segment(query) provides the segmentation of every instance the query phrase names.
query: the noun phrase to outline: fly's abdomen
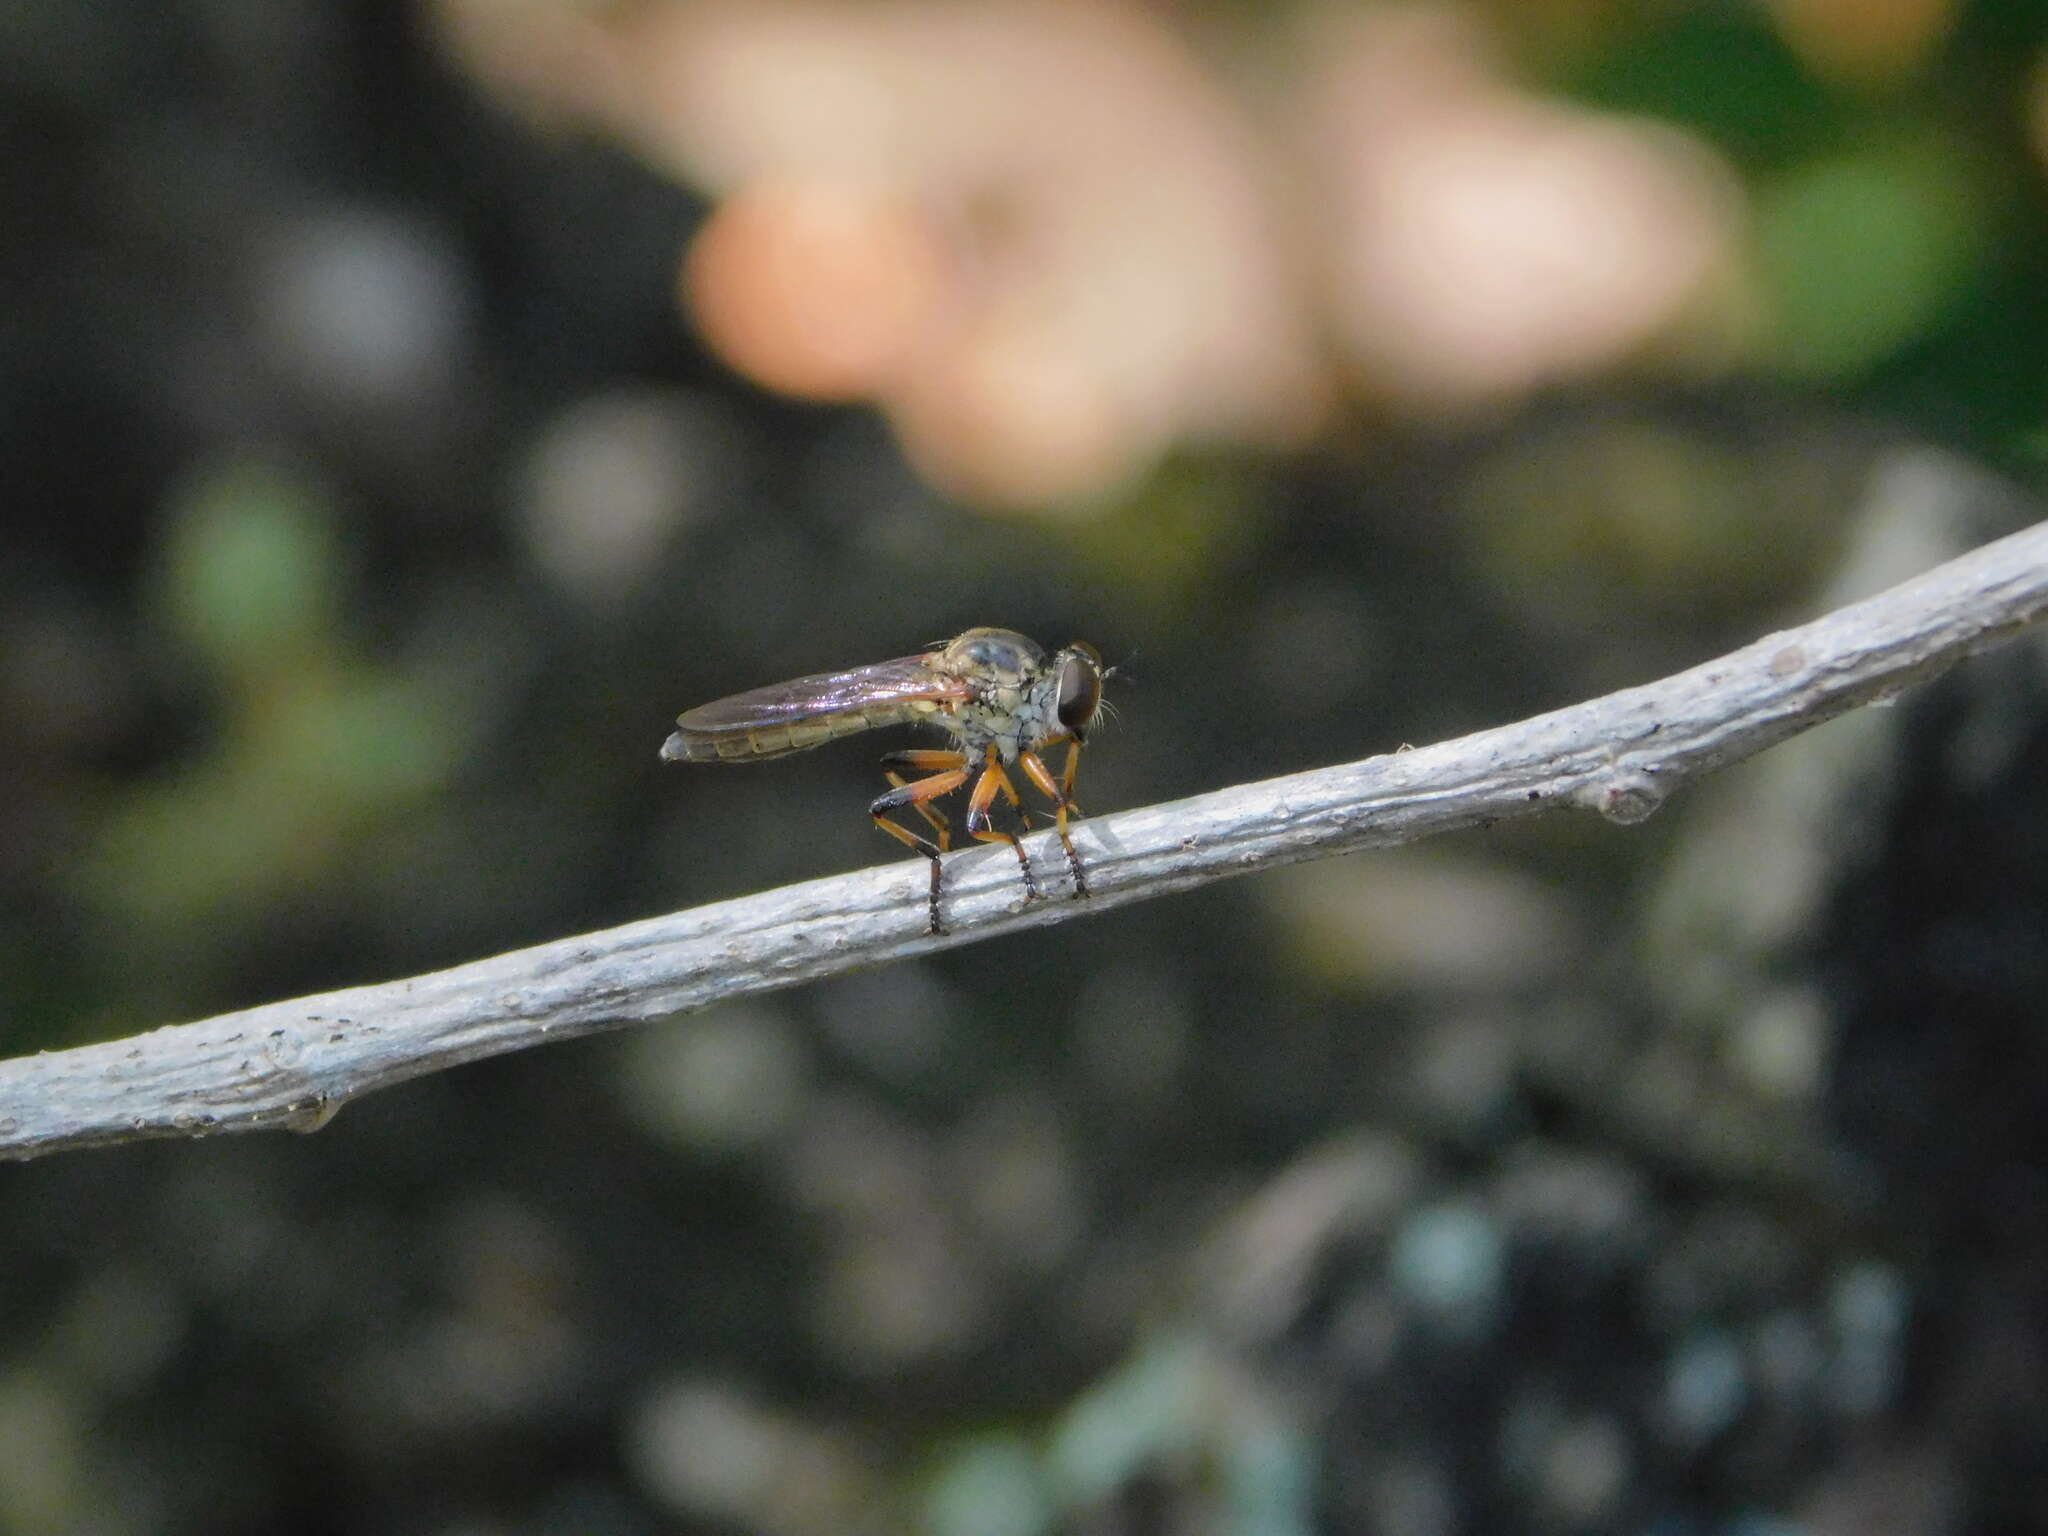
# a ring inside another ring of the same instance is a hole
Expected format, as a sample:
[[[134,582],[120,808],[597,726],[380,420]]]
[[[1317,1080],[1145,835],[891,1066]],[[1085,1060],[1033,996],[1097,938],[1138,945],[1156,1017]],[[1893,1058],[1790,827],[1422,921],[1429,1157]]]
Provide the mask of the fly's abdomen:
[[[701,711],[692,711],[679,718],[678,727],[665,742],[661,754],[663,760],[692,762],[761,760],[813,748],[839,738],[879,728],[917,721],[931,712],[931,706],[896,702],[825,713],[798,719],[754,722],[692,721]]]

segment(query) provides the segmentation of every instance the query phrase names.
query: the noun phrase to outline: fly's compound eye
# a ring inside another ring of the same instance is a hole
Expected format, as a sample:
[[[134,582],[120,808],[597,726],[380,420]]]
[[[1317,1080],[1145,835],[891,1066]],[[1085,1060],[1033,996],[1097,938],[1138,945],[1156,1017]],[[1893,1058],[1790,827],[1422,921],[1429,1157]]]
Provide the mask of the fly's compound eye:
[[[1056,712],[1061,728],[1077,742],[1083,742],[1100,708],[1102,691],[1102,669],[1099,655],[1089,646],[1077,644],[1063,653],[1058,682]]]

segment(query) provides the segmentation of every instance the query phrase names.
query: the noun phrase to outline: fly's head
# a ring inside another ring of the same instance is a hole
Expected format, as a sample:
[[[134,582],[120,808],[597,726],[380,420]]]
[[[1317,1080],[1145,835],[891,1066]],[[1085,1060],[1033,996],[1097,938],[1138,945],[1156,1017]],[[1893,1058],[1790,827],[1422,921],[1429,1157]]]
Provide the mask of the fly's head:
[[[1106,673],[1099,652],[1086,642],[1074,641],[1056,654],[1048,671],[1051,691],[1050,717],[1057,728],[1046,740],[1069,738],[1083,744],[1102,711],[1103,684]]]
[[[1020,746],[1033,751],[1064,741],[1083,744],[1103,710],[1102,689],[1106,673],[1099,654],[1091,644],[1075,641],[1042,663],[1027,688],[1020,714]]]

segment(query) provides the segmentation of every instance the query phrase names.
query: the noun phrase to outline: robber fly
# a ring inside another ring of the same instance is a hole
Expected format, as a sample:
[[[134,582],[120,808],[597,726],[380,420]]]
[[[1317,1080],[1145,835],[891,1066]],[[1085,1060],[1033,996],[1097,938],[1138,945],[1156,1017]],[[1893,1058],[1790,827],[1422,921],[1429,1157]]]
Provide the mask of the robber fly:
[[[1054,820],[1078,896],[1088,895],[1085,874],[1067,827],[1079,813],[1072,796],[1079,749],[1102,710],[1103,663],[1094,647],[1078,641],[1050,656],[1022,634],[999,628],[973,628],[938,649],[837,673],[813,675],[732,696],[685,712],[660,750],[663,761],[753,761],[807,749],[846,735],[897,724],[932,723],[951,735],[957,750],[905,750],[888,753],[881,762],[892,788],[871,803],[870,814],[879,828],[930,860],[929,929],[944,934],[939,912],[942,854],[950,850],[949,824],[932,803],[972,782],[965,822],[968,833],[979,841],[1008,843],[1017,854],[1028,901],[1043,894],[1017,835],[993,826],[989,812],[999,793],[1027,826],[1029,818],[1008,768],[1015,765],[1054,805]],[[915,811],[933,832],[930,838],[892,818],[905,807]],[[1062,772],[1055,777],[1041,753],[1063,742],[1067,748]]]

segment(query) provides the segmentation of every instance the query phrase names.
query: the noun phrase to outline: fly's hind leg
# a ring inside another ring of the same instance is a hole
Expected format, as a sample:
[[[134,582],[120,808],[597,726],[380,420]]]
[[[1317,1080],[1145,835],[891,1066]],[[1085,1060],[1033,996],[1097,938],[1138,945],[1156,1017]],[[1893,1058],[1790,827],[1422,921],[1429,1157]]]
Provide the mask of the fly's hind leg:
[[[1055,805],[1055,829],[1064,850],[1077,897],[1085,897],[1090,894],[1084,870],[1068,829],[1068,820],[1081,814],[1071,797],[1080,744],[1070,741],[1064,772],[1057,780],[1038,753],[1027,751],[1020,753],[1020,762],[1027,776]]]
[[[957,790],[970,777],[960,754],[941,752],[906,752],[893,754],[884,760],[892,789],[872,801],[869,813],[878,827],[931,861],[928,900],[929,932],[936,936],[946,932],[940,917],[939,901],[942,877],[942,854],[949,850],[951,835],[944,819],[929,802]],[[906,807],[913,808],[936,833],[936,841],[891,819],[890,812]],[[909,781],[895,770],[898,766],[912,768],[935,768],[940,770],[921,780]]]
[[[1021,796],[1001,765],[995,749],[991,746],[972,792],[965,824],[970,835],[981,841],[1008,843],[1017,855],[1028,901],[1041,899],[1042,893],[1020,839],[1014,834],[994,827],[988,812],[998,792],[1002,793],[1021,818],[1022,812]]]
[[[881,763],[889,783],[901,789],[913,782],[905,778],[902,769],[935,775],[961,770],[964,774],[960,781],[936,792],[931,798],[942,796],[963,782],[967,761],[964,754],[954,751],[913,749],[894,752],[882,756]],[[933,830],[941,851],[950,851],[950,828],[946,818],[935,809],[928,798],[918,798],[912,806]]]

